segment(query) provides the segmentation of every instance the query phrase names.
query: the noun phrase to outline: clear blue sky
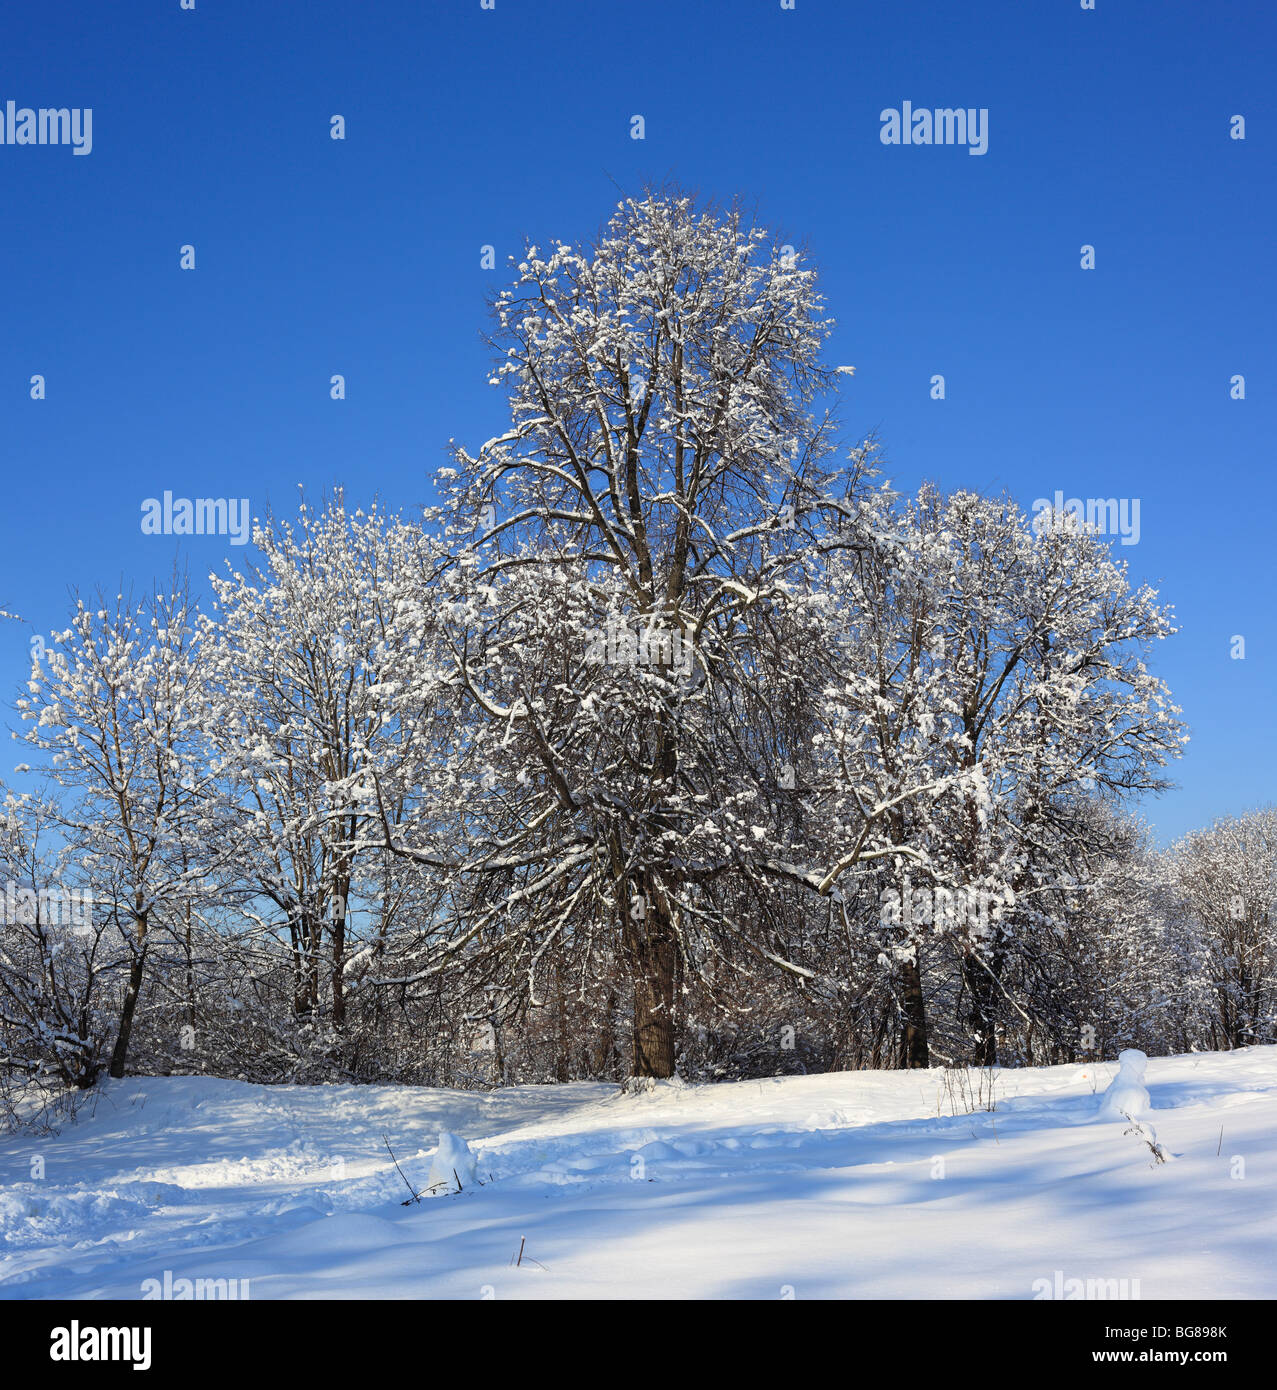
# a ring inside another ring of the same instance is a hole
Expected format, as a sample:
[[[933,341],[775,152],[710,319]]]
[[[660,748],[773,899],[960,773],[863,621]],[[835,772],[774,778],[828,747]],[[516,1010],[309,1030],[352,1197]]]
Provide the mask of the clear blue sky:
[[[142,536],[139,509],[145,496],[248,496],[255,511],[343,482],[352,498],[424,502],[451,435],[475,445],[504,427],[503,400],[485,383],[484,300],[524,236],[585,238],[606,218],[618,194],[667,177],[710,196],[745,195],[819,260],[838,328],[830,360],[857,365],[842,405],[848,435],[880,430],[896,480],[1009,491],[1025,505],[1051,494],[1140,498],[1141,539],[1122,554],[1176,606],[1183,631],[1156,656],[1193,729],[1176,791],[1144,808],[1161,839],[1275,796],[1274,465],[1277,8],[1260,0],[1099,0],[1093,13],[1073,1],[802,0],[788,13],[774,0],[498,0],[490,13],[475,0],[199,0],[189,13],[175,0],[42,0],[6,6],[0,25],[0,105],[92,107],[94,150],[0,145],[0,429],[7,527],[0,559],[0,603],[32,625],[0,624],[0,672],[7,690],[25,677],[29,636],[64,619],[69,586],[146,587],[182,554],[197,579],[236,551],[223,539]],[[917,107],[988,108],[989,151],[882,145],[879,112],[907,100]],[[331,374],[345,374],[349,398],[329,400]],[[181,244],[195,244],[197,269],[179,270]],[[496,247],[498,271],[480,269],[481,245]],[[34,373],[47,377],[47,400],[28,398]],[[333,113],[346,117],[347,140],[328,138]],[[1228,138],[1233,114],[1246,116],[1245,142]],[[1246,400],[1229,399],[1232,374],[1245,374]],[[1096,270],[1079,269],[1082,244],[1096,246]],[[1245,635],[1246,659],[1229,659],[1231,635]],[[947,399],[929,398],[935,373],[946,376]],[[632,115],[645,117],[646,139],[631,140]]]

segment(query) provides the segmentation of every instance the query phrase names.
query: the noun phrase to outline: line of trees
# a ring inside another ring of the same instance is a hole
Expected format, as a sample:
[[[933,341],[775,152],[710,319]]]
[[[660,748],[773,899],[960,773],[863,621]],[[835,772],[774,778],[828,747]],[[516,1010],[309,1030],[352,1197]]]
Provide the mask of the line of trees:
[[[530,247],[493,307],[493,384],[507,393],[508,427],[473,453],[457,447],[435,506],[411,517],[348,508],[342,495],[256,524],[253,562],[211,577],[207,601],[179,580],[144,599],[78,601],[66,630],[37,646],[14,728],[44,776],[44,791],[7,797],[0,872],[31,891],[0,923],[0,1069],[12,1079],[53,1074],[70,1087],[134,1069],[210,1071],[259,1079],[397,1079],[461,1085],[520,1079],[745,1075],[800,1068],[1053,1061],[1119,1046],[1234,1046],[1273,1038],[1274,816],[1256,812],[1155,855],[1121,802],[1165,786],[1165,768],[1185,741],[1177,710],[1145,660],[1173,626],[1151,589],[1133,586],[1103,540],[1064,517],[1028,518],[1007,498],[896,492],[881,478],[872,441],[839,451],[831,402],[841,372],[822,358],[831,325],[807,259],[730,210],[656,192],[623,203],[592,246]],[[49,883],[92,894],[90,921],[54,921]]]

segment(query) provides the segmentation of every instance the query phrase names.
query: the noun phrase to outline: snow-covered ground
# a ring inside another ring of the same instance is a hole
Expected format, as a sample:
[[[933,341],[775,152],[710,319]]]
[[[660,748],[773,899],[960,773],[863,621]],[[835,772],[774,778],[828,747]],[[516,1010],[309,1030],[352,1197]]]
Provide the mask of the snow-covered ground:
[[[141,1297],[145,1280],[248,1279],[251,1299],[349,1297],[960,1297],[1030,1299],[1061,1279],[1137,1281],[1139,1297],[1277,1298],[1277,1047],[1151,1060],[1145,1080],[1153,1107],[1143,1129],[1169,1156],[1163,1164],[1125,1121],[1097,1121],[1098,1097],[1116,1072],[1115,1064],[998,1072],[996,1111],[953,1114],[943,1072],[845,1073],[697,1087],[667,1084],[646,1095],[622,1096],[610,1085],[528,1086],[488,1094],[388,1087],[264,1087],[196,1077],[110,1082],[58,1137],[0,1139],[0,1297]],[[478,1182],[404,1207],[408,1192],[382,1141],[386,1134],[409,1182],[425,1188],[441,1131],[463,1137],[475,1155]]]

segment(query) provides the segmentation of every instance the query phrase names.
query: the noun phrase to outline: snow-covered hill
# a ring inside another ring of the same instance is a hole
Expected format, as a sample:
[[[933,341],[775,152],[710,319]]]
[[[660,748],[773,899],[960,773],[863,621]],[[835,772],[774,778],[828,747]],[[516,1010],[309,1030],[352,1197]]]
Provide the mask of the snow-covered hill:
[[[182,1288],[181,1279],[248,1280],[251,1299],[332,1297],[963,1297],[1029,1299],[1093,1280],[1137,1297],[1277,1297],[1277,1047],[1152,1060],[1146,1080],[1154,1111],[1140,1133],[1096,1118],[1099,1095],[1117,1070],[1113,1063],[997,1073],[995,1110],[968,1113],[942,1071],[835,1074],[698,1087],[668,1084],[634,1097],[600,1084],[519,1087],[488,1094],[389,1087],[264,1087],[196,1077],[110,1082],[56,1139],[0,1139],[0,1297],[141,1297],[145,1288]],[[425,1188],[441,1131],[462,1136],[477,1156],[477,1183],[405,1206],[406,1182]],[[388,1136],[404,1176],[393,1165],[382,1138]]]

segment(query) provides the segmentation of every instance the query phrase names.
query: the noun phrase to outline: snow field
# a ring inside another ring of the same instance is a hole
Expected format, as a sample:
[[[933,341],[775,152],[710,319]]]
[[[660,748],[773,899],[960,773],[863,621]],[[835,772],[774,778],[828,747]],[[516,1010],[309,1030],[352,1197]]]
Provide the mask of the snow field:
[[[1103,1093],[1119,1072],[1115,1063],[998,1072],[995,1112],[957,1113],[943,1072],[859,1072],[702,1086],[667,1083],[635,1096],[601,1083],[515,1087],[489,1093],[379,1086],[263,1087],[209,1078],[160,1078],[108,1083],[57,1137],[0,1139],[0,1297],[139,1297],[144,1280],[164,1277],[248,1280],[252,1299],[347,1297],[818,1297],[1031,1298],[1052,1277],[1138,1281],[1139,1297],[1277,1297],[1277,1047],[1149,1060],[1145,1077],[1158,1140],[1175,1162],[1160,1165],[1126,1120],[1102,1118]]]

